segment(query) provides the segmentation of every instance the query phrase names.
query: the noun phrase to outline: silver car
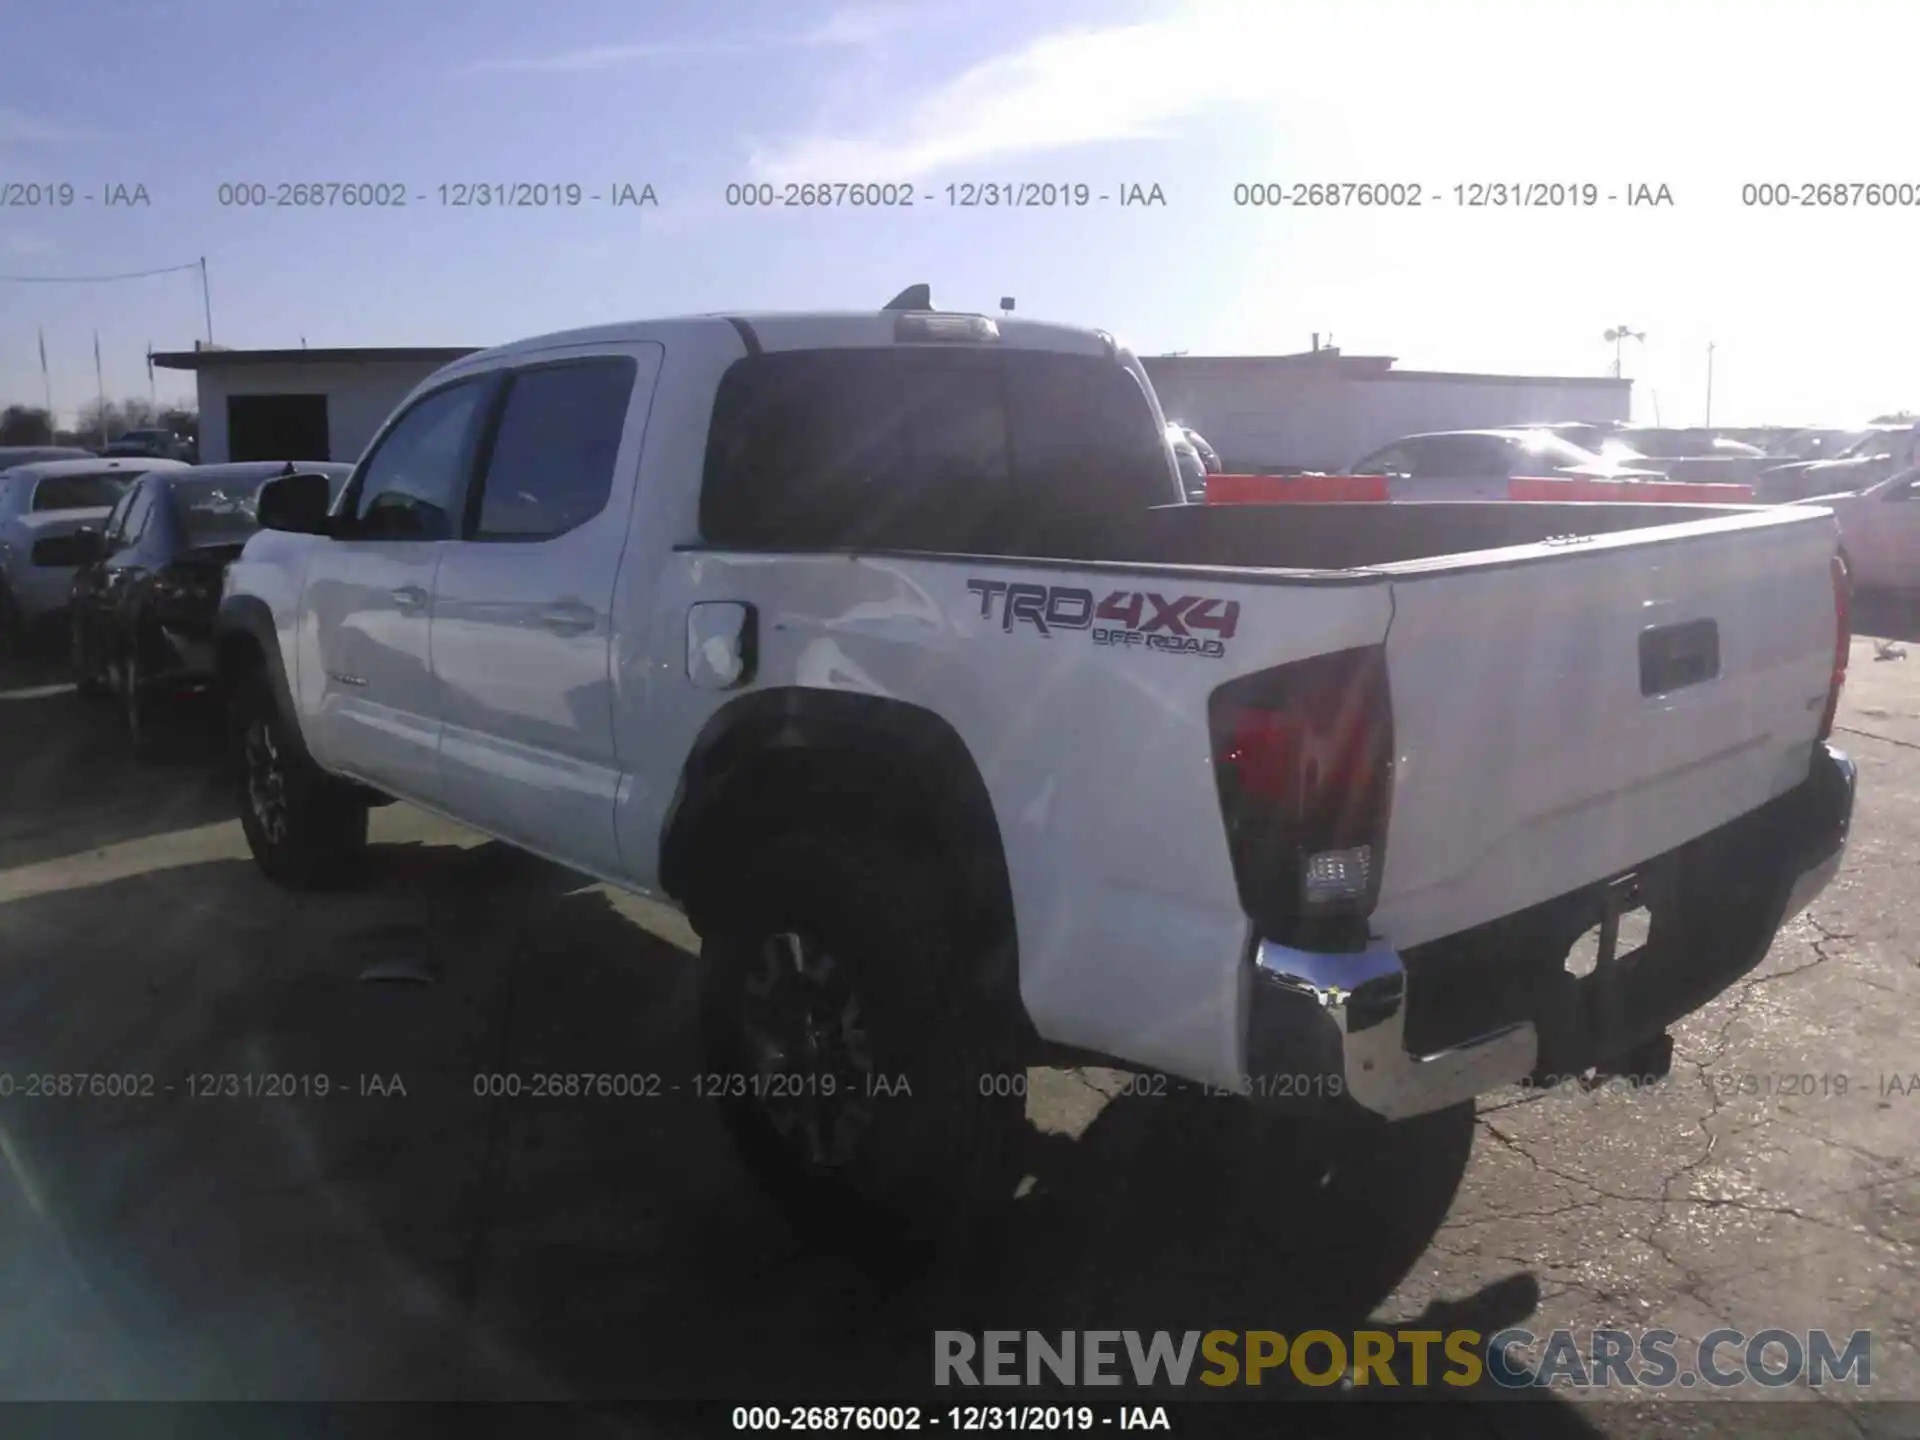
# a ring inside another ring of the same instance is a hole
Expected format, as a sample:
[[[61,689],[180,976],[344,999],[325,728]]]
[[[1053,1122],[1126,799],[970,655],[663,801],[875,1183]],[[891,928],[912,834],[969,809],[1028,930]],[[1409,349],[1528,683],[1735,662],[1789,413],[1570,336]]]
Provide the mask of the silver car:
[[[140,457],[75,459],[24,464],[0,472],[0,648],[16,648],[24,639],[64,615],[77,565],[74,557],[66,552],[76,531],[104,520],[132,480],[153,469],[189,469],[182,461]]]
[[[1530,477],[1622,481],[1655,481],[1667,479],[1664,472],[1614,460],[1583,449],[1550,430],[1517,428],[1436,432],[1406,437],[1359,460],[1351,469],[1351,474],[1388,476],[1391,499],[1422,501],[1508,500],[1513,480]]]

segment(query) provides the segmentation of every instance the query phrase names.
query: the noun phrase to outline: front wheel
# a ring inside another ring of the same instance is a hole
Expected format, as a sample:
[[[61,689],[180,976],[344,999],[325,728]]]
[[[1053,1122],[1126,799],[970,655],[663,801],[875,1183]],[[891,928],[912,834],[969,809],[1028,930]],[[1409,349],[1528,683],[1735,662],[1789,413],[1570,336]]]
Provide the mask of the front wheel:
[[[744,1159],[806,1237],[841,1249],[915,1250],[1013,1194],[1006,1159],[1024,1118],[1025,1071],[1019,1069],[1011,1002],[982,982],[981,957],[955,939],[970,928],[939,856],[875,836],[794,832],[772,838],[744,859],[704,937],[700,966],[702,1028],[707,1060],[701,1086],[713,1090]]]
[[[261,870],[277,882],[294,889],[330,888],[356,877],[364,861],[368,832],[368,807],[320,770],[299,747],[262,673],[254,672],[242,679],[234,698],[232,722],[239,813],[250,850]]]

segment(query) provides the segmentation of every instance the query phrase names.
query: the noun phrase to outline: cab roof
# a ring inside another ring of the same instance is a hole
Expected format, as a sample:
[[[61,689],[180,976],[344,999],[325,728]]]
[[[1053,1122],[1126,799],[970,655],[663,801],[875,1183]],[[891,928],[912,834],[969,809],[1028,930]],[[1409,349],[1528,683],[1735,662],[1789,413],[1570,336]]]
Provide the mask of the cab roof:
[[[695,314],[622,322],[543,334],[480,351],[453,362],[443,373],[486,366],[505,358],[574,346],[680,340],[694,342],[709,341],[770,351],[797,349],[866,347],[918,342],[897,339],[895,328],[903,316],[921,315],[989,321],[996,329],[1000,347],[1098,355],[1114,353],[1117,343],[1105,332],[1082,327],[960,311],[774,311]]]

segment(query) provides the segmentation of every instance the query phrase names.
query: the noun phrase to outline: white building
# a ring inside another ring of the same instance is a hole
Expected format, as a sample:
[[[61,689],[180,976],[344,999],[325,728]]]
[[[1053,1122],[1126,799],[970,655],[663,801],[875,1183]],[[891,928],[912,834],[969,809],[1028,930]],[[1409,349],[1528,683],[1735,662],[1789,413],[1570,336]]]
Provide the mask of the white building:
[[[430,373],[475,348],[390,348],[235,350],[197,347],[191,351],[153,354],[155,366],[196,372],[200,421],[199,459],[203,463],[263,459],[355,461],[397,403]]]
[[[1288,467],[1337,471],[1402,436],[1431,431],[1565,421],[1629,420],[1632,381],[1607,377],[1545,377],[1397,370],[1391,357],[1346,355],[1330,347],[1297,354],[1266,356],[1142,356],[1168,417],[1197,429],[1220,454],[1225,469],[1247,472]]]

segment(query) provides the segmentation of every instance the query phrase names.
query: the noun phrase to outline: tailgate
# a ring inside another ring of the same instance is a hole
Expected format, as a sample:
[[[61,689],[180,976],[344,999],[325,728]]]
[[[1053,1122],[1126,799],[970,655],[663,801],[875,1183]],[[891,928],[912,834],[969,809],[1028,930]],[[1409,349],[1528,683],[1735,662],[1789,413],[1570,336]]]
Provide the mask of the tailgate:
[[[1755,808],[1805,779],[1829,684],[1836,642],[1832,563],[1838,539],[1831,515],[1754,511],[1721,518],[1392,566],[1394,609],[1387,645],[1397,761],[1376,930],[1401,948],[1451,934],[1616,874]]]

